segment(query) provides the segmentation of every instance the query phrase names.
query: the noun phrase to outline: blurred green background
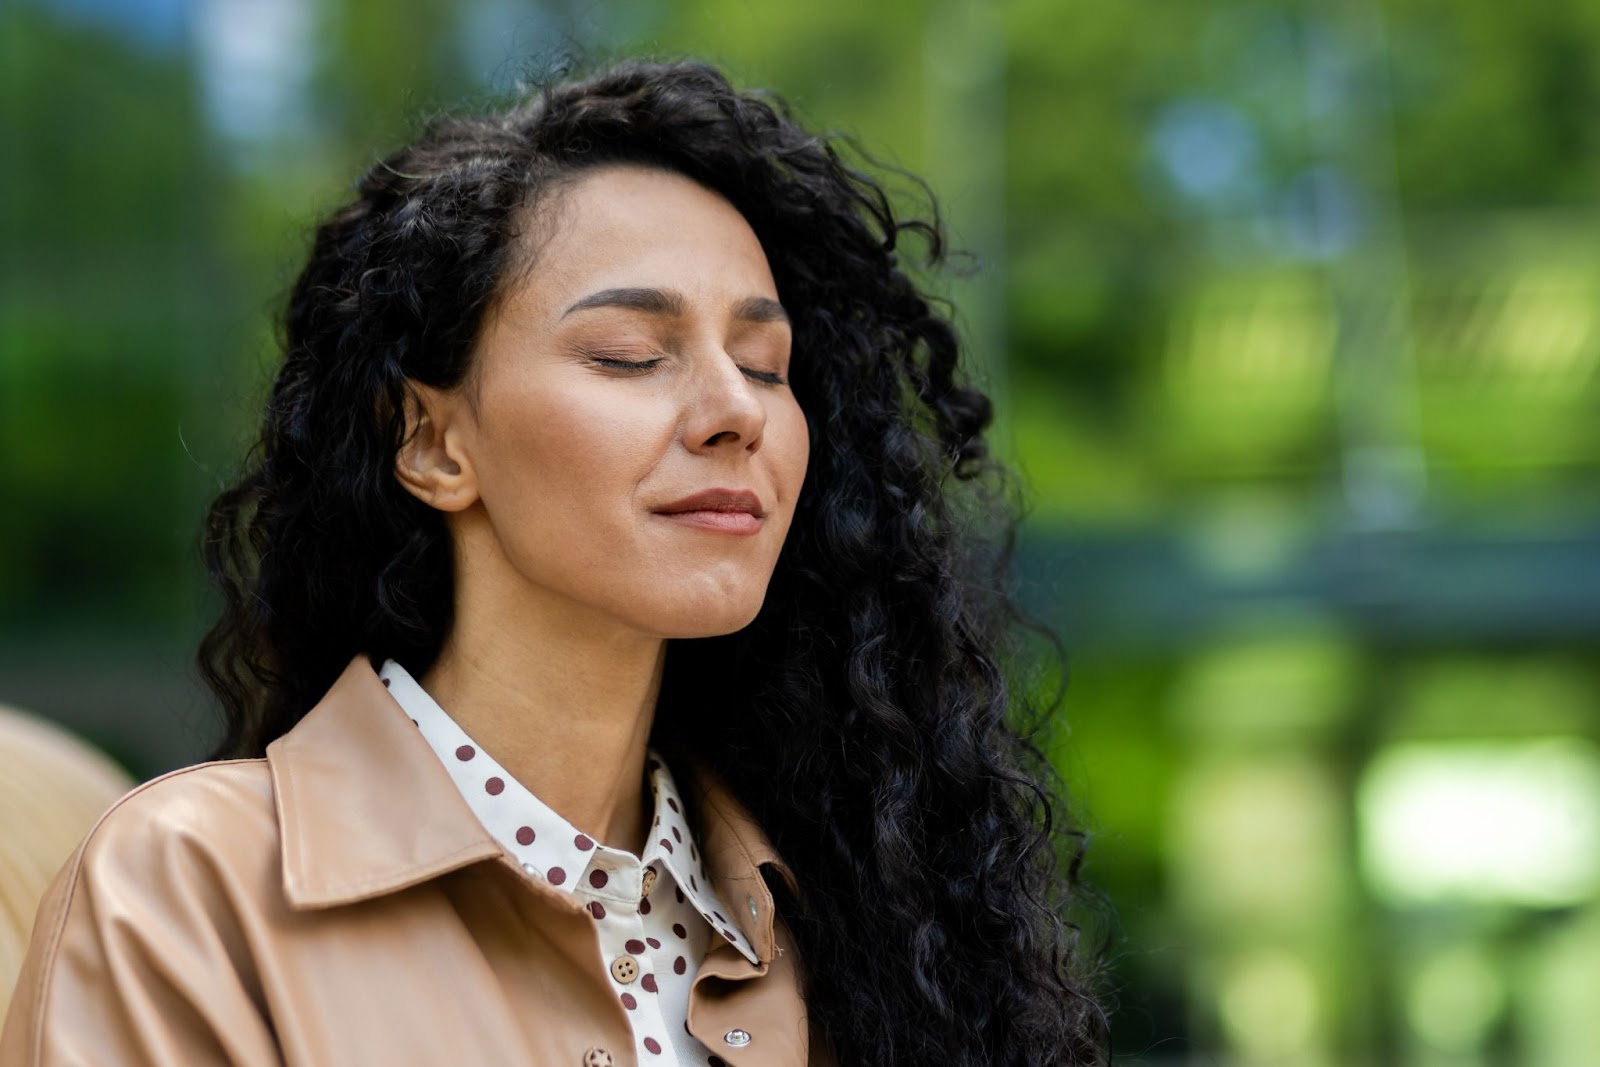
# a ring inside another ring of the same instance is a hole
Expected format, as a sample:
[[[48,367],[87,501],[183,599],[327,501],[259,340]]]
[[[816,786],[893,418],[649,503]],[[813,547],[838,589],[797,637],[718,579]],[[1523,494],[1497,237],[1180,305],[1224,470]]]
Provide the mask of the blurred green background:
[[[456,0],[14,0],[0,7],[0,278],[0,700],[44,712],[100,744],[141,778],[196,759],[216,727],[188,663],[211,607],[193,551],[199,514],[238,461],[274,360],[271,316],[306,247],[310,224],[428,110],[495,98],[560,49],[706,55],[743,83],[781,90],[814,125],[856,134],[878,157],[929,177],[977,271],[946,282],[1000,408],[999,446],[1026,472],[1032,508],[1021,547],[1023,594],[1067,639],[1071,678],[1056,756],[1093,838],[1086,872],[1118,908],[1116,1039],[1123,1062],[1147,1064],[1600,1065],[1600,138],[1600,1],[1390,0],[1371,2],[812,0],[808,3]]]

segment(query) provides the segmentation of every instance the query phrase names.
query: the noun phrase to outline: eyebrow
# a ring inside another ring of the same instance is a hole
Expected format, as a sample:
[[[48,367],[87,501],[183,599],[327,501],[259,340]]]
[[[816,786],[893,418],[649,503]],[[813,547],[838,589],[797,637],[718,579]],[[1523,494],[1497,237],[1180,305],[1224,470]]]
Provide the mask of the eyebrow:
[[[677,291],[652,288],[612,288],[593,293],[580,299],[563,312],[563,318],[577,311],[603,307],[617,307],[651,314],[678,317],[685,315],[686,301]],[[790,321],[787,312],[778,301],[762,296],[750,296],[739,301],[733,309],[734,317],[741,320],[755,322]]]

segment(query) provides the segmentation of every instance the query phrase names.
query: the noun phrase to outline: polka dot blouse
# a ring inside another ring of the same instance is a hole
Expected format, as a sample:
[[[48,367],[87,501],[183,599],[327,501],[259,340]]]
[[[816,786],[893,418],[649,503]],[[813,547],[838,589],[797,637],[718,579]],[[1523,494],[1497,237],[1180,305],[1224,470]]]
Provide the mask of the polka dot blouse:
[[[655,808],[648,845],[641,856],[606,846],[580,832],[518,782],[484,752],[396,661],[389,659],[379,671],[380,678],[413,721],[485,828],[521,863],[527,874],[573,895],[593,916],[599,937],[600,965],[628,1015],[640,1064],[720,1066],[724,1062],[687,1031],[686,1016],[691,983],[713,937],[727,940],[753,963],[760,962],[751,944],[727,917],[727,907],[711,888],[668,766],[655,750],[649,750],[646,763]]]

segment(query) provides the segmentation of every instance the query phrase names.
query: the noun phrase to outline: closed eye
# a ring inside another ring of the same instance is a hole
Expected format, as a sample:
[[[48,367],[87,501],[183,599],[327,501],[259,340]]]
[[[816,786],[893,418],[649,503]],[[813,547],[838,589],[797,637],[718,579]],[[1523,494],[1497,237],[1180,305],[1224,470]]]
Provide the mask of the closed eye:
[[[590,358],[593,363],[610,368],[626,370],[641,370],[648,369],[660,363],[660,358],[644,360],[630,360],[596,356]]]
[[[596,356],[591,356],[591,362],[607,368],[633,372],[648,370],[663,361],[659,358],[644,360],[635,360]],[[751,368],[741,368],[745,374],[766,384],[777,385],[787,385],[787,378],[775,373],[755,370]]]

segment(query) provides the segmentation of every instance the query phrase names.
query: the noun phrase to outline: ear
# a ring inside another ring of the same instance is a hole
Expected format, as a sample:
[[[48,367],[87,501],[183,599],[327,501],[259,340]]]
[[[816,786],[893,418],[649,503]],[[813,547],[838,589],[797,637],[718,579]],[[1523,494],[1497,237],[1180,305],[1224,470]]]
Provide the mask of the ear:
[[[395,475],[402,486],[420,500],[442,511],[451,512],[463,510],[478,500],[479,496],[472,465],[462,443],[468,439],[467,422],[470,417],[463,398],[455,391],[447,392],[415,381],[407,382],[405,439],[395,458]]]

